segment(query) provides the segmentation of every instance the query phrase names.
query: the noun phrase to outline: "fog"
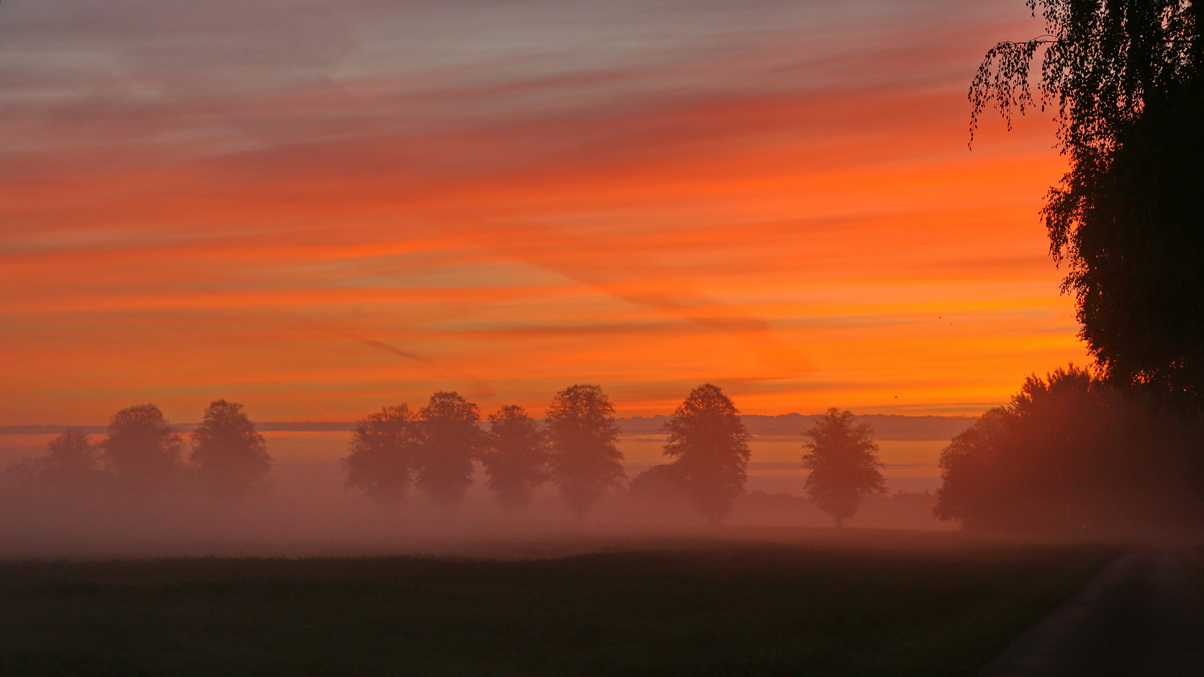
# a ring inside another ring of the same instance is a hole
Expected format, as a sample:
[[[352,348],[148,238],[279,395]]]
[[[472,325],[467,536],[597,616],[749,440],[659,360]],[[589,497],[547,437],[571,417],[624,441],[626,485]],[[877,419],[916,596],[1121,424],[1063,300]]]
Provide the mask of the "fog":
[[[0,511],[0,559],[213,556],[358,556],[408,554],[526,558],[662,543],[667,539],[742,540],[842,539],[885,530],[956,531],[964,524],[980,535],[1070,540],[1180,541],[1197,537],[1204,509],[1192,496],[1190,473],[1151,468],[1126,473],[1112,466],[1137,454],[1107,449],[1132,446],[1123,434],[1099,421],[1083,425],[1087,405],[1056,407],[1041,405],[1061,417],[1056,427],[1094,436],[1065,445],[1066,435],[1002,436],[993,427],[1003,414],[986,415],[967,430],[965,421],[911,421],[909,417],[878,417],[887,433],[877,444],[886,492],[867,492],[842,530],[832,528],[834,518],[806,497],[802,436],[785,434],[801,417],[755,417],[746,474],[726,515],[712,524],[687,497],[660,482],[632,482],[651,468],[665,468],[666,435],[653,433],[665,423],[656,419],[627,419],[618,441],[625,477],[582,516],[572,514],[552,481],[540,485],[526,508],[504,509],[488,488],[485,468],[478,461],[463,500],[437,503],[413,485],[402,498],[380,500],[350,486],[344,461],[353,432],[346,430],[267,430],[263,436],[272,460],[266,483],[242,495],[218,497],[186,479],[138,491],[121,488],[94,471],[85,481],[57,483],[21,475],[22,462],[45,457],[53,434],[0,434]],[[1142,433],[1141,449],[1157,442],[1165,465],[1175,460],[1172,441],[1193,440],[1194,425],[1182,429],[1135,409],[1130,427]],[[1079,448],[1093,451],[1083,458],[1091,473],[1061,458]],[[921,439],[937,423],[954,439]],[[1037,478],[1056,483],[1039,496],[1033,488]],[[1153,439],[1148,429],[1159,420],[1167,435]],[[1015,484],[1012,494],[992,493]],[[1036,379],[1025,386],[1030,390],[1045,382]]]
[[[337,458],[277,459],[268,485],[262,492],[233,499],[212,497],[194,490],[162,491],[148,495],[105,490],[66,491],[44,486],[19,486],[8,480],[0,494],[0,558],[92,558],[164,556],[343,556],[410,554],[503,557],[555,556],[675,538],[699,539],[796,538],[798,528],[829,530],[831,519],[801,496],[802,479],[796,475],[783,477],[773,462],[759,479],[755,463],[749,490],[735,502],[732,513],[719,525],[710,525],[684,500],[636,497],[623,490],[609,494],[582,520],[569,513],[553,486],[541,486],[529,508],[511,511],[499,507],[484,485],[484,473],[477,467],[474,483],[461,504],[449,507],[433,504],[415,490],[397,504],[382,504],[346,487],[342,464]],[[884,496],[868,496],[849,528],[953,529],[932,516],[933,494],[897,491]],[[772,490],[793,483],[799,488],[795,494]],[[645,465],[628,465],[629,479]],[[899,477],[901,487],[916,484]]]

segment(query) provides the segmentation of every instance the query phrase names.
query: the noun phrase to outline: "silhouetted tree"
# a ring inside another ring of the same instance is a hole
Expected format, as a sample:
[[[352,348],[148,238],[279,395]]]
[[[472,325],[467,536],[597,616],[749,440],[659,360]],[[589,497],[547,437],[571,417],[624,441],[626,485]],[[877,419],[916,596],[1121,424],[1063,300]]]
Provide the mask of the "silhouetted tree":
[[[713,523],[717,523],[730,512],[733,501],[743,492],[750,449],[748,445],[749,435],[733,403],[715,385],[705,384],[694,389],[666,422],[664,429],[668,436],[663,453],[675,460],[686,494],[699,511]]]
[[[95,485],[99,475],[99,467],[96,447],[91,442],[88,435],[82,429],[69,429],[50,441],[47,446],[49,454],[44,458],[39,460],[38,471],[41,480],[53,486],[66,489],[79,489]]]
[[[88,435],[78,428],[71,428],[51,440],[47,444],[48,455],[25,459],[5,467],[4,476],[15,485],[26,490],[41,490],[49,488],[70,492],[96,488],[103,476],[96,456],[97,448],[91,442]]]
[[[1167,395],[1199,406],[1204,395],[1204,276],[1204,189],[1204,91],[1197,85],[1188,91],[1164,94],[1148,102],[1141,116],[1118,131],[1107,165],[1081,172],[1052,195],[1045,210],[1046,220],[1071,262],[1064,286],[1076,295],[1081,332],[1107,381]]]
[[[246,415],[241,404],[227,402],[223,399],[211,403],[204,413],[202,421],[191,435],[193,444],[191,459],[201,486],[210,493],[225,496],[240,496],[255,487],[263,484],[271,467],[271,458],[267,451],[266,442]]]
[[[176,481],[182,466],[180,455],[182,444],[181,438],[172,428],[158,408],[153,403],[129,407],[114,414],[110,421],[108,435],[101,445],[102,455],[118,486],[123,489],[135,491],[153,491]]]
[[[625,475],[621,463],[623,456],[617,445],[619,430],[614,414],[614,408],[599,385],[574,385],[556,394],[546,414],[546,428],[551,446],[551,476],[558,486],[568,509],[581,518],[611,489],[621,487]]]
[[[855,423],[855,418],[851,412],[830,408],[804,435],[811,439],[803,445],[809,451],[803,457],[803,467],[810,471],[805,484],[806,492],[818,507],[833,517],[838,527],[855,514],[865,495],[869,493],[885,493],[885,484],[877,454],[878,449],[868,425]]]
[[[954,437],[951,442],[941,453],[942,485],[937,492],[937,504],[933,512],[939,519],[960,521],[965,527],[973,529],[993,526],[991,516],[983,512],[982,508],[994,504],[991,512],[1007,510],[1005,482],[1001,481],[999,453],[1003,447],[1013,414],[1007,408],[996,407],[983,414],[971,427]]]
[[[454,392],[440,391],[431,396],[429,404],[420,411],[422,438],[416,454],[416,484],[432,501],[446,505],[460,502],[472,482],[473,461],[479,457],[484,447],[484,436],[478,425],[480,419],[478,407]]]
[[[1200,113],[1204,106],[1204,2],[1176,0],[1029,0],[1028,6],[1044,15],[1048,35],[1033,40],[1001,43],[988,52],[970,88],[973,130],[985,108],[995,102],[1006,121],[1036,104],[1029,83],[1031,65],[1041,54],[1040,104],[1054,106],[1059,113],[1061,150],[1071,162],[1060,186],[1051,190],[1043,215],[1050,234],[1052,255],[1070,264],[1063,288],[1076,296],[1083,337],[1107,379],[1121,386],[1138,386],[1200,402],[1204,388],[1204,280],[1204,230],[1199,226],[1204,203],[1204,163],[1204,128]]]
[[[398,501],[406,496],[416,455],[421,442],[421,430],[406,404],[386,407],[356,424],[349,446],[349,455],[343,459],[348,486],[362,489],[369,497],[384,501]]]
[[[499,503],[510,510],[529,506],[535,489],[547,479],[549,456],[546,438],[536,422],[520,406],[510,405],[489,416],[490,427],[487,439],[487,449],[481,458],[487,475],[487,487],[494,492]]]
[[[1088,371],[1072,366],[1049,373],[1044,379],[1031,375],[1007,406],[991,409],[943,450],[940,461],[943,481],[934,513],[940,518],[959,521],[967,529],[1073,533],[1089,533],[1144,524],[1170,524],[1199,509],[1190,499],[1193,479],[1188,470],[1201,436],[1200,420],[1166,410],[1158,411],[1135,399],[1129,398]]]

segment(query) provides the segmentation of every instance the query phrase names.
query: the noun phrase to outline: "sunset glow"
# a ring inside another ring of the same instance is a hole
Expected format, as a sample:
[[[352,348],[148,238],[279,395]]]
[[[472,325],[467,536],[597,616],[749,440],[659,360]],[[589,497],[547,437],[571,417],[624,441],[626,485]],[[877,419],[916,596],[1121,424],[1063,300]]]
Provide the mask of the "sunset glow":
[[[699,382],[716,382],[745,413],[817,412],[833,406],[869,413],[976,414],[1007,399],[1025,375],[1087,359],[1037,212],[1064,168],[1048,120],[1037,115],[1009,133],[991,119],[968,151],[966,87],[981,54],[998,39],[1040,34],[1040,21],[1016,21],[1016,2],[751,2],[209,2],[193,5],[140,0],[123,3],[5,3],[0,12],[0,135],[0,351],[5,357],[0,424],[102,423],[121,406],[154,401],[172,421],[194,421],[213,398],[237,400],[258,420],[352,420],[387,403],[422,403],[435,389],[457,390],[489,412],[511,402],[541,413],[554,392],[572,383],[601,383],[622,415],[668,413]]]

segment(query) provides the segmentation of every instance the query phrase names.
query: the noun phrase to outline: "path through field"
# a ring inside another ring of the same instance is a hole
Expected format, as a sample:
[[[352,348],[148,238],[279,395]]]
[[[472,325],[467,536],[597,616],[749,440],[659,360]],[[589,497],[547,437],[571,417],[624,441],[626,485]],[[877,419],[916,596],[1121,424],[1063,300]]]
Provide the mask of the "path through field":
[[[1204,629],[1198,600],[1192,595],[1183,566],[1170,552],[1134,552],[1118,558],[1071,600],[1014,641],[1001,656],[980,673],[979,677],[1147,677],[1197,677],[1204,674]]]

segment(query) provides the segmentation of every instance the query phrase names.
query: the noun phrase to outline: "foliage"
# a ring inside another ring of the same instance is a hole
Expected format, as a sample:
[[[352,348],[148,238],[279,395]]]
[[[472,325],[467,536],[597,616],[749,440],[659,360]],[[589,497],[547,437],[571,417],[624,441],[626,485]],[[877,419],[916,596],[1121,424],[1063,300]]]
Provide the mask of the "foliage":
[[[811,439],[803,445],[809,451],[803,457],[803,467],[810,471],[805,484],[806,493],[819,507],[833,517],[838,527],[855,514],[864,496],[870,492],[885,493],[885,484],[877,454],[878,450],[868,425],[855,423],[855,418],[851,412],[830,408],[804,435]]]
[[[1076,296],[1083,336],[1106,378],[1122,386],[1150,386],[1158,392],[1193,398],[1204,396],[1204,351],[1198,339],[1204,327],[1204,238],[1199,229],[1204,171],[1199,161],[1204,145],[1199,113],[1204,106],[1204,3],[1181,0],[1027,0],[1030,9],[1043,15],[1049,34],[1026,42],[1001,42],[987,53],[970,87],[972,134],[983,111],[993,103],[1010,125],[1014,113],[1023,114],[1037,103],[1029,86],[1032,63],[1041,60],[1040,104],[1056,108],[1062,150],[1071,167],[1051,193],[1043,212],[1055,258],[1070,262],[1063,288]]]
[[[490,426],[487,441],[487,450],[481,458],[487,475],[487,487],[494,492],[499,503],[510,510],[529,506],[535,489],[547,479],[549,458],[546,438],[534,419],[529,416],[523,408],[516,405],[508,405],[488,417]]]
[[[91,443],[88,435],[80,429],[69,429],[47,443],[48,455],[39,461],[39,477],[52,486],[67,489],[79,489],[96,483],[99,473],[99,464],[97,458],[97,447]]]
[[[1202,25],[1200,4],[1183,0],[1026,0],[1028,8],[1045,19],[1047,34],[1030,40],[1001,42],[987,52],[970,86],[972,130],[976,128],[982,112],[993,103],[1009,125],[1016,113],[1023,115],[1038,104],[1055,108],[1060,125],[1059,140],[1075,165],[1112,151],[1118,131],[1140,116],[1149,99],[1199,76],[1204,46],[1198,38]],[[1040,53],[1039,97],[1034,98],[1030,83],[1031,68]]]
[[[713,523],[717,523],[730,512],[734,499],[743,493],[750,450],[748,444],[749,436],[732,401],[716,385],[704,384],[694,389],[664,425],[668,437],[663,454],[675,459],[672,465],[676,467],[685,493],[698,510]]]
[[[374,499],[386,501],[396,501],[404,497],[410,483],[414,456],[420,440],[420,431],[406,404],[384,407],[356,424],[349,446],[349,455],[343,459],[348,486],[358,488]]]
[[[102,455],[119,488],[138,492],[155,491],[177,480],[182,466],[180,455],[182,441],[156,406],[152,404],[131,406],[118,412],[110,420],[107,438],[101,444]]]
[[[621,463],[623,456],[617,445],[619,430],[612,405],[599,385],[574,385],[557,393],[546,413],[546,428],[551,447],[551,477],[556,483],[568,508],[579,517],[583,517],[609,489],[620,487],[625,476]]]
[[[72,493],[99,488],[103,475],[97,457],[97,448],[82,429],[70,428],[48,442],[46,456],[23,459],[4,468],[3,477],[14,485],[25,490],[42,490],[48,488]]]
[[[1149,101],[1141,117],[1118,132],[1116,145],[1104,167],[1073,171],[1062,188],[1053,190],[1044,214],[1056,241],[1067,251],[1072,263],[1063,286],[1076,295],[1083,336],[1097,359],[1104,378],[1117,384],[1137,386],[1190,402],[1204,397],[1204,324],[1204,233],[1199,216],[1204,212],[1204,163],[1204,125],[1200,124],[1204,103],[1204,92],[1199,85]]]
[[[416,447],[415,462],[415,484],[433,501],[446,505],[460,502],[472,482],[473,462],[482,452],[484,445],[483,435],[478,425],[480,419],[478,407],[455,392],[441,391],[432,395],[427,405],[420,412],[421,443]]]
[[[240,404],[227,402],[223,399],[212,402],[205,411],[202,421],[192,433],[193,448],[191,459],[202,486],[211,493],[224,496],[238,496],[263,483],[271,467],[271,458],[267,451],[264,439],[257,431]]]
[[[1129,530],[1186,518],[1194,509],[1189,498],[1193,481],[1191,458],[1200,441],[1200,422],[1165,411],[1156,411],[1128,397],[1086,370],[1072,366],[1049,373],[1045,379],[1030,375],[1009,405],[989,410],[971,428],[954,438],[941,454],[942,481],[935,514],[942,519],[957,520],[968,529],[1071,533],[1096,533]]]

